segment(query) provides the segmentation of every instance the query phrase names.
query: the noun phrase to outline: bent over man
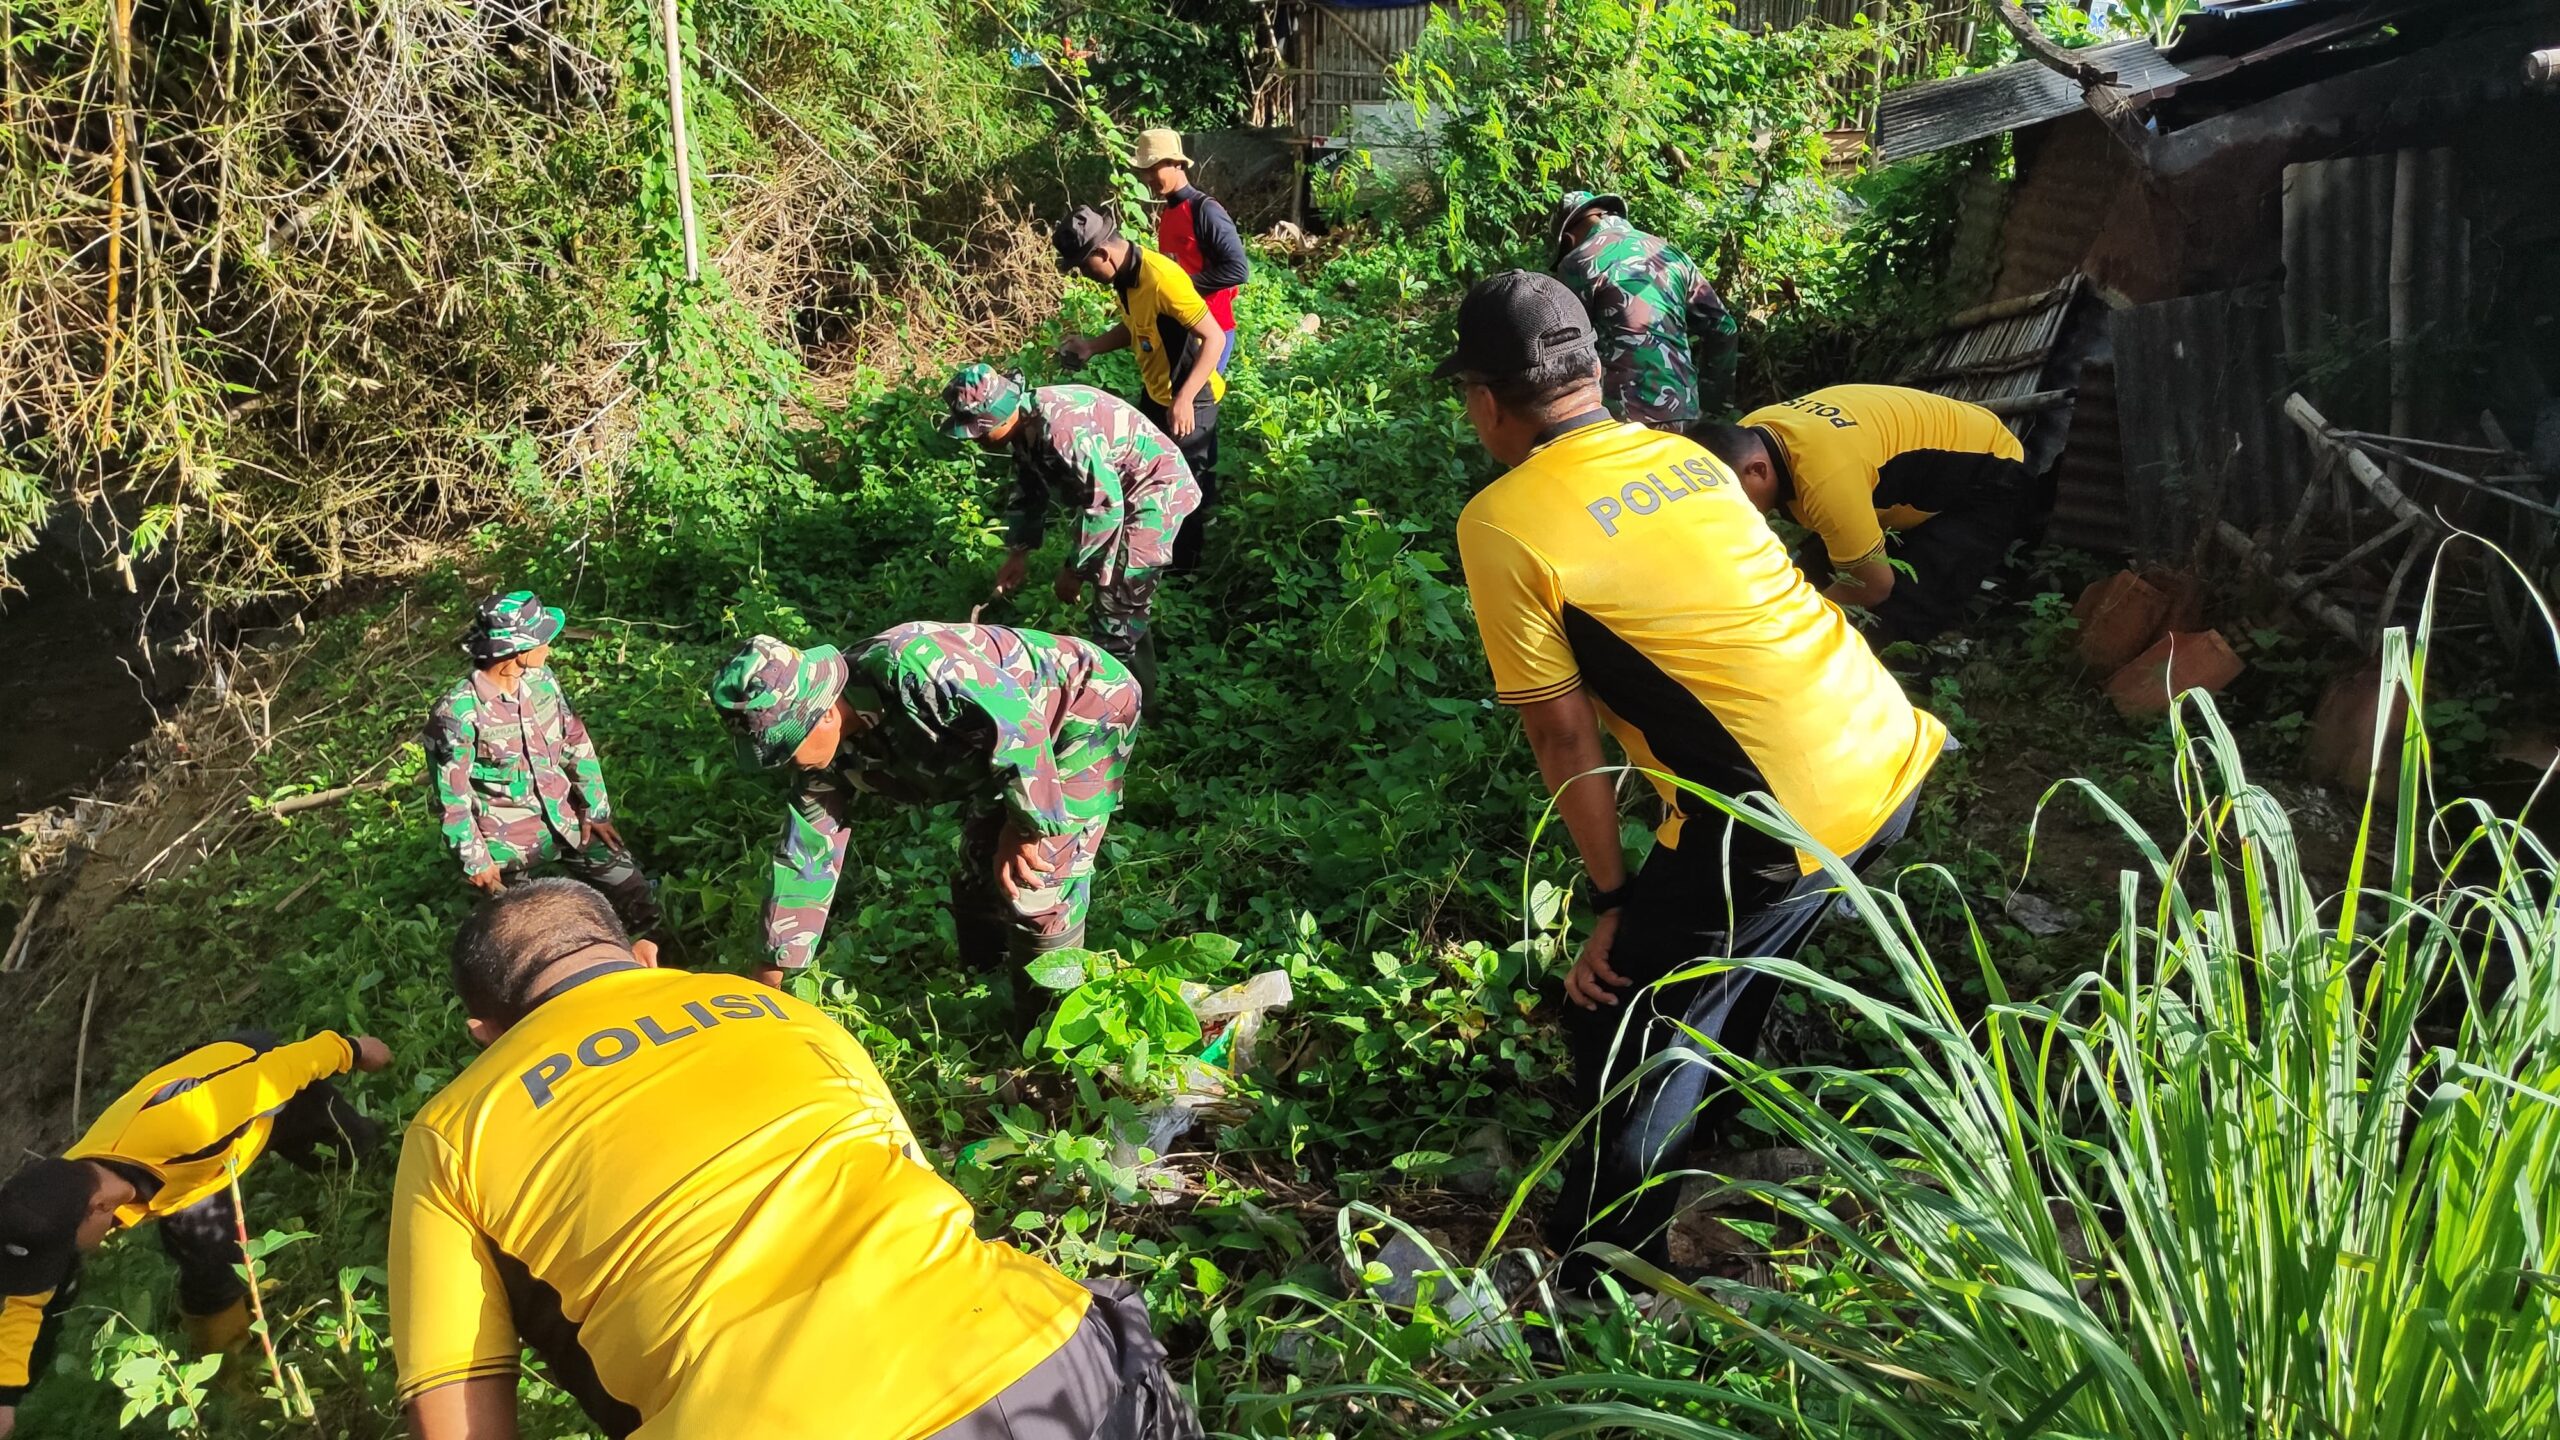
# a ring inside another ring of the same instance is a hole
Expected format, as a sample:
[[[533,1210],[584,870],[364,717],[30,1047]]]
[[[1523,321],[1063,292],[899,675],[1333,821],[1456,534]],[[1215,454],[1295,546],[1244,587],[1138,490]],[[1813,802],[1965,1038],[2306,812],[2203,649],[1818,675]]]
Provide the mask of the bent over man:
[[[520,1351],[528,1346],[606,1436],[1012,1440],[1197,1435],[1135,1295],[1116,1281],[1081,1288],[1036,1258],[976,1236],[969,1204],[921,1159],[911,1131],[864,1048],[813,1006],[727,977],[657,969],[651,943],[630,944],[600,895],[565,879],[516,886],[478,906],[454,942],[451,973],[481,1055],[417,1113],[403,1144],[391,1215],[391,1314],[401,1396],[417,1440],[513,1440]]]
[[[1144,392],[1136,401],[1139,411],[1176,443],[1202,493],[1202,502],[1177,537],[1174,569],[1185,574],[1199,567],[1209,517],[1217,503],[1217,424],[1226,383],[1218,368],[1228,336],[1180,264],[1122,236],[1115,221],[1089,206],[1080,206],[1056,227],[1052,236],[1060,270],[1080,273],[1111,290],[1122,321],[1099,337],[1070,336],[1061,342],[1059,353],[1075,365],[1123,348],[1133,348]]]
[[[1438,372],[1463,382],[1468,416],[1487,451],[1510,469],[1471,499],[1458,522],[1458,546],[1499,701],[1515,708],[1589,878],[1595,923],[1567,982],[1565,1019],[1579,1107],[1600,1117],[1568,1158],[1564,1192],[1547,1219],[1556,1250],[1604,1240],[1665,1266],[1678,1185],[1651,1181],[1682,1166],[1700,1128],[1712,1134],[1736,1103],[1692,1032],[1748,1055],[1773,998],[1774,982],[1746,970],[1659,984],[1699,958],[1793,956],[1822,914],[1829,882],[1813,860],[1660,777],[1663,773],[1728,796],[1764,791],[1830,852],[1862,868],[1902,835],[1914,796],[1943,744],[1943,727],[1910,704],[1837,608],[1822,603],[1726,470],[1690,440],[1610,418],[1601,401],[1599,359],[1581,305],[1552,278],[1514,271],[1476,285],[1460,308],[1457,347]],[[1665,810],[1652,851],[1631,874],[1601,740],[1604,725],[1633,765],[1648,771]],[[1567,1257],[1565,1282],[1587,1288],[1599,1267],[1580,1252]],[[1602,1107],[1611,1088],[1642,1068],[1644,1078]]]
[[[491,894],[525,877],[545,861],[607,894],[627,927],[645,933],[660,917],[655,895],[614,823],[594,744],[548,667],[552,644],[565,625],[561,610],[545,607],[532,591],[518,591],[484,599],[464,644],[476,667],[441,698],[430,716],[424,739],[443,832],[471,886]]]
[[[769,636],[757,636],[725,665],[710,692],[750,768],[794,767],[796,786],[775,857],[765,923],[768,985],[810,962],[819,944],[846,855],[852,794],[865,791],[905,805],[959,801],[966,807],[961,868],[952,883],[950,903],[963,965],[985,972],[1082,943],[1093,872],[1134,744],[1141,706],[1141,689],[1120,662],[1085,640],[1001,627],[920,622],[894,627],[844,654],[827,645],[799,651]]]
[[[1730,401],[1738,344],[1738,326],[1703,273],[1678,247],[1632,227],[1619,196],[1574,190],[1563,197],[1550,218],[1554,273],[1582,302],[1596,328],[1605,402],[1620,418],[1660,428],[1677,429],[1706,416],[1721,417]]]
[[[234,1269],[244,1262],[230,1183],[270,1150],[306,1171],[322,1167],[322,1146],[349,1158],[378,1144],[381,1126],[357,1112],[328,1080],[352,1069],[378,1072],[392,1057],[381,1040],[324,1032],[285,1046],[264,1033],[250,1032],[197,1047],[150,1072],[119,1098],[61,1158],[31,1163],[0,1186],[0,1393],[0,1437],[14,1429],[16,1407],[47,1366],[62,1316],[72,1304],[84,1258],[116,1231],[156,1222],[162,1246],[176,1264],[178,1309],[190,1338],[201,1352],[227,1349],[249,1334],[247,1288]]]
[[[1970,599],[2002,563],[2025,523],[2030,479],[2019,440],[1998,417],[1981,407],[1922,390],[1876,385],[1842,385],[1753,411],[1739,425],[1702,427],[1696,436],[1728,466],[1763,513],[1780,507],[1813,534],[1799,558],[1809,575],[1829,575],[1825,598],[1870,612],[1877,641],[1926,641],[1963,620]]]
[[[1017,591],[1027,576],[1029,554],[1043,542],[1052,496],[1079,515],[1077,539],[1053,586],[1061,603],[1071,603],[1085,584],[1094,586],[1094,639],[1129,668],[1147,694],[1154,694],[1157,674],[1151,619],[1154,596],[1183,520],[1201,505],[1201,493],[1178,450],[1146,417],[1116,398],[1089,386],[1029,387],[1021,375],[1005,375],[982,363],[960,370],[945,390],[945,435],[972,439],[989,450],[1011,449],[1017,482],[1006,516],[1007,557],[993,584],[998,597]]]

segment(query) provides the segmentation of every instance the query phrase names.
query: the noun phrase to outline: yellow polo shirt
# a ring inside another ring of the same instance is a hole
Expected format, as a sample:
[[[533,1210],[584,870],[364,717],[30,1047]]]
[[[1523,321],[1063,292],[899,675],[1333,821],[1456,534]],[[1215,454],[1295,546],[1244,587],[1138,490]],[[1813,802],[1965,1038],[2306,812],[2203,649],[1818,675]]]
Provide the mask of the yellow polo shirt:
[[[1781,444],[1794,491],[1786,507],[1795,521],[1822,537],[1834,567],[1845,568],[1874,557],[1884,546],[1884,531],[1911,529],[1962,499],[1949,488],[1972,480],[1974,469],[1937,463],[1940,457],[1990,455],[2021,462],[2025,453],[2018,439],[1998,417],[1982,407],[1922,390],[1880,385],[1840,385],[1747,413],[1741,424],[1765,430]]]
[[[609,1431],[646,1437],[769,1436],[913,1437],[927,1435],[970,1412],[1061,1347],[1081,1319],[1090,1295],[1043,1262],[975,1234],[969,1204],[918,1156],[906,1122],[863,1048],[815,1007],[729,976],[634,968],[598,975],[539,1006],[422,1108],[406,1135],[393,1200],[390,1264],[392,1321],[402,1399],[466,1378],[515,1374],[521,1334]]]
[[[1175,362],[1188,360],[1199,338],[1189,329],[1209,313],[1190,276],[1166,255],[1131,242],[1138,261],[1135,274],[1115,291],[1147,395],[1159,406],[1170,406],[1180,375]],[[1224,400],[1225,379],[1213,369],[1203,392],[1213,403]]]
[[[1472,499],[1458,522],[1459,551],[1499,700],[1516,706],[1587,689],[1631,763],[1730,795],[1766,791],[1831,851],[1846,854],[1868,840],[1927,776],[1946,735],[1936,718],[1912,706],[1841,612],[1811,588],[1725,466],[1690,440],[1637,425],[1610,421],[1573,431],[1547,444]],[[1678,845],[1683,815],[1716,813],[1658,777],[1652,782],[1671,813],[1657,832],[1662,844]]]
[[[63,1158],[75,1160],[116,1160],[156,1176],[160,1186],[152,1195],[117,1210],[117,1223],[126,1228],[175,1213],[226,1189],[234,1172],[245,1172],[264,1151],[272,1132],[274,1112],[312,1084],[349,1071],[354,1057],[352,1042],[333,1032],[325,1032],[260,1053],[246,1044],[226,1040],[199,1047],[146,1075],[104,1112]]]

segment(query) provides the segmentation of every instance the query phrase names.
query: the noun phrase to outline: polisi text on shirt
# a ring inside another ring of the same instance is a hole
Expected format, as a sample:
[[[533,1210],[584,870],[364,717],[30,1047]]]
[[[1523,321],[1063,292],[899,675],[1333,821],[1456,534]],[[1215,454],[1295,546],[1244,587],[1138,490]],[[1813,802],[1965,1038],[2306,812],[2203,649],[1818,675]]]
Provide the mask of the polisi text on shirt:
[[[1654,471],[1624,485],[1616,496],[1605,495],[1589,502],[1586,508],[1607,536],[1614,537],[1618,533],[1617,520],[1625,514],[1644,515],[1653,513],[1665,505],[1726,484],[1729,476],[1714,459],[1702,455],[1682,461],[1665,471]]]
[[[519,1077],[536,1110],[554,1099],[554,1087],[577,1069],[602,1069],[629,1059],[645,1048],[664,1047],[731,1021],[787,1017],[771,997],[723,993],[707,1001],[686,1001],[680,1008],[690,1022],[676,1021],[673,1029],[653,1015],[638,1016],[623,1025],[605,1026],[585,1036],[572,1051],[547,1055]]]

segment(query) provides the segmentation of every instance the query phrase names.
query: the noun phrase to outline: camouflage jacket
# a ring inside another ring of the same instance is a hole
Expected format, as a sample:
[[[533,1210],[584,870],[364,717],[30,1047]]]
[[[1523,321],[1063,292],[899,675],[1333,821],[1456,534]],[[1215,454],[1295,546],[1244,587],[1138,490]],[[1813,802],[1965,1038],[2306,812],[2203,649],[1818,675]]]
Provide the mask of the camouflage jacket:
[[[1635,229],[1625,218],[1607,214],[1560,263],[1557,277],[1583,300],[1597,329],[1607,404],[1625,420],[1654,425],[1676,424],[1724,414],[1730,398],[1737,344],[1737,326],[1702,272],[1685,254],[1665,241]]]
[[[861,791],[904,804],[928,805],[956,801],[982,807],[1000,805],[1026,833],[1057,837],[1104,825],[1116,809],[1132,726],[1107,721],[1112,693],[1135,684],[1122,664],[1084,640],[1004,627],[917,622],[887,630],[848,653],[849,684],[874,688],[883,704],[879,723],[843,742],[829,770],[802,771],[776,851],[764,929],[768,955],[786,968],[808,964],[823,930],[846,854],[851,796]]]
[[[504,693],[477,671],[457,682],[433,708],[424,736],[431,780],[440,809],[442,832],[468,874],[539,857],[545,828],[571,847],[578,845],[583,821],[610,821],[611,812],[596,753],[588,733],[548,668],[525,670],[514,694]]]
[[[1016,469],[1016,488],[1006,515],[1007,545],[1028,550],[1041,544],[1053,495],[1079,513],[1079,528],[1070,566],[1097,586],[1110,586],[1124,569],[1160,567],[1169,563],[1179,522],[1198,507],[1202,494],[1175,444],[1130,404],[1090,386],[1060,385],[1034,390],[1032,405],[1010,443]]]

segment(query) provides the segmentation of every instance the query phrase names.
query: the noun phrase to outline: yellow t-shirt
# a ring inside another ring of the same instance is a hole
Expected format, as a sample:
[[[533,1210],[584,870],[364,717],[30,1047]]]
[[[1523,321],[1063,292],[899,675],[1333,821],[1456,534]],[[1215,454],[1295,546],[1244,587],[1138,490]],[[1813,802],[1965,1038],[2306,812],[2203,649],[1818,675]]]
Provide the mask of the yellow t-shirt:
[[[419,1111],[405,1138],[393,1203],[390,1263],[392,1321],[402,1399],[462,1379],[515,1373],[520,1333],[593,1416],[640,1437],[761,1436],[909,1437],[927,1435],[966,1414],[1061,1347],[1083,1316],[1090,1294],[1038,1259],[976,1235],[968,1202],[916,1155],[910,1130],[864,1049],[816,1008],[732,977],[636,968],[601,974],[540,1005]]]
[[[1835,854],[1861,846],[1924,780],[1946,733],[1936,719],[1912,706],[1839,610],[1810,587],[1727,468],[1687,438],[1613,421],[1573,431],[1545,445],[1470,501],[1457,524],[1460,556],[1500,701],[1532,704],[1586,687],[1633,765],[1673,774],[1727,795],[1765,791]],[[1684,797],[1659,778],[1653,782],[1672,813],[1656,833],[1663,844],[1678,845]],[[1714,813],[1690,798],[1688,814]]]
[[[65,1154],[65,1159],[117,1160],[148,1172],[161,1182],[153,1195],[118,1210],[117,1224],[130,1227],[180,1211],[225,1189],[233,1172],[245,1172],[264,1151],[272,1133],[274,1112],[312,1084],[349,1071],[353,1062],[353,1044],[337,1034],[325,1032],[260,1053],[246,1044],[226,1040],[199,1047],[147,1074],[106,1110]]]
[[[1922,390],[1880,385],[1840,385],[1747,413],[1740,423],[1766,431],[1781,444],[1793,491],[1786,508],[1797,522],[1822,537],[1833,565],[1844,568],[1874,557],[1884,544],[1884,531],[1910,529],[1956,503],[1948,488],[1972,477],[1969,468],[1932,463],[1939,455],[1988,455],[2023,461],[2023,446],[1998,417],[1982,407]]]
[[[1160,406],[1170,406],[1180,375],[1187,373],[1199,339],[1189,328],[1209,313],[1189,274],[1169,257],[1132,242],[1139,264],[1116,293],[1147,396]],[[1224,400],[1225,380],[1213,367],[1204,392],[1212,403]]]

